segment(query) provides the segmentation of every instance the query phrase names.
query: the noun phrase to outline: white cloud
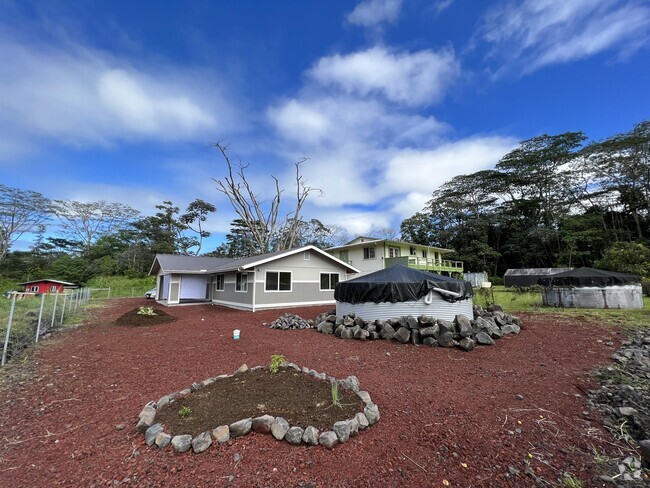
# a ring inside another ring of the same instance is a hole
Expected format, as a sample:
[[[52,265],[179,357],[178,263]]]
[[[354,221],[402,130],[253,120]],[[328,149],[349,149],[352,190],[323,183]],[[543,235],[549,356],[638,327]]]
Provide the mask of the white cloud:
[[[121,141],[140,140],[156,141],[207,140],[224,127],[223,120],[236,125],[237,119],[223,95],[223,91],[217,79],[173,66],[154,66],[134,67],[126,61],[103,52],[76,44],[64,43],[58,44],[18,43],[0,34],[0,78],[2,82],[0,93],[0,147],[10,146],[12,153],[21,152],[15,141],[29,142],[28,150],[51,142],[75,147],[110,144]],[[0,159],[8,157],[5,153]]]
[[[364,0],[356,6],[354,10],[347,16],[347,20],[352,24],[367,27],[376,27],[383,23],[393,23],[398,19],[402,4],[402,0]]]
[[[447,89],[460,73],[460,65],[452,49],[443,49],[436,51],[428,49],[416,52],[392,52],[384,47],[377,46],[366,50],[344,55],[337,55],[321,58],[308,73],[311,78],[326,87],[333,86],[347,93],[361,96],[380,95],[391,101],[409,106],[427,105],[439,101]]]
[[[458,174],[469,174],[484,169],[493,167],[498,161],[503,156],[517,145],[517,141],[513,138],[497,136],[480,136],[444,143],[432,149],[405,149],[394,155],[388,163],[385,175],[384,188],[390,188],[394,193],[407,192],[416,196],[413,192],[424,194],[438,187]]]
[[[590,57],[602,52],[609,51],[625,55],[645,45],[650,38],[650,8],[644,0],[527,0],[519,4],[504,2],[489,10],[485,16],[480,31],[480,37],[491,46],[490,57],[502,63],[497,73],[502,73],[514,67],[522,72],[531,72],[548,65],[573,61]]]

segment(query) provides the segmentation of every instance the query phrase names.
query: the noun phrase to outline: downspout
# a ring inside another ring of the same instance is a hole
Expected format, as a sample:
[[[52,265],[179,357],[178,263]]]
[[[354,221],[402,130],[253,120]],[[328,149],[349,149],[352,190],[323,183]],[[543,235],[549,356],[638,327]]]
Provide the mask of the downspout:
[[[253,268],[253,283],[252,302],[252,311],[255,312],[256,298],[256,281],[257,283],[256,276],[256,270],[257,269]]]

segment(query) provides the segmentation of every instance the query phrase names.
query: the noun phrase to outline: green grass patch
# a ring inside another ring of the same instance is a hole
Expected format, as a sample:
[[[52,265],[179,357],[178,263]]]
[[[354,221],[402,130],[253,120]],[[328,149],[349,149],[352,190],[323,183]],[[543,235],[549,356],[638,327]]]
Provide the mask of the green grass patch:
[[[559,316],[571,320],[586,320],[601,323],[605,325],[615,325],[633,328],[650,328],[650,297],[644,297],[644,309],[587,309],[546,307],[542,306],[542,300],[541,291],[536,289],[518,290],[501,286],[496,286],[489,289],[475,289],[474,303],[485,307],[495,303],[501,305],[507,313],[523,312],[545,314]]]
[[[114,276],[103,276],[93,278],[88,282],[87,286],[92,289],[101,288],[101,289],[110,288],[110,298],[139,297],[143,297],[145,292],[156,287],[156,277],[133,278]],[[106,297],[107,295],[103,293],[92,294],[93,297]]]

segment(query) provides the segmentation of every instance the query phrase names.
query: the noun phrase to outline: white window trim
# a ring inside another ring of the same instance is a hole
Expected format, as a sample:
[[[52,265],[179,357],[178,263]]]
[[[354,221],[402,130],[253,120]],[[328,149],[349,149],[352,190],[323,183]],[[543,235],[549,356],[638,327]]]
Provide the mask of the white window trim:
[[[309,261],[310,259],[310,252],[308,251],[304,251],[303,257],[305,261]]]
[[[246,276],[246,285],[245,289],[241,290],[238,290],[237,287],[237,279],[235,276],[235,293],[248,293],[248,273],[246,272],[239,272],[235,275],[237,276],[238,275]]]
[[[31,292],[35,292],[35,293],[39,292],[40,287],[38,285],[34,285],[32,286],[31,286],[30,290]]]
[[[214,284],[215,288],[213,289],[216,291],[225,291],[225,274],[218,274],[215,276],[215,280]],[[219,276],[223,277],[222,278],[222,286],[223,287],[219,288]]]
[[[264,288],[263,286],[264,293],[289,293],[293,291],[293,280],[292,271],[282,270],[265,270]],[[278,289],[280,285],[280,273],[289,273],[290,277],[290,290],[267,290],[266,286],[267,278],[268,273],[278,273]]]
[[[323,275],[325,274],[329,276],[329,283],[331,287],[331,275],[337,275],[338,279],[337,283],[341,281],[340,273],[338,272],[320,272],[319,274],[319,278]],[[335,287],[327,288],[321,288],[322,281],[323,280],[319,279],[319,291],[333,291]]]
[[[409,249],[409,255],[412,256],[417,256],[417,247],[415,246],[410,246]]]

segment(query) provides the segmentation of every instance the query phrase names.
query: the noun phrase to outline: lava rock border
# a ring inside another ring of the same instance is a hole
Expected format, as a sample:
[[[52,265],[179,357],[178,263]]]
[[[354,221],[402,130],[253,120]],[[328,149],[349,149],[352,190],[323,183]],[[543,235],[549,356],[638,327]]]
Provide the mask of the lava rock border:
[[[304,429],[298,426],[291,426],[284,418],[265,415],[259,417],[242,419],[227,425],[218,426],[210,431],[205,431],[195,436],[188,434],[172,436],[164,431],[164,425],[155,422],[157,411],[180,397],[188,395],[220,380],[263,368],[263,366],[249,367],[245,364],[231,375],[224,374],[192,384],[189,388],[163,396],[157,401],[151,401],[146,404],[138,416],[136,430],[144,435],[146,445],[165,449],[170,443],[175,452],[185,452],[191,450],[197,454],[206,451],[214,441],[222,445],[230,439],[246,435],[251,432],[270,434],[278,441],[284,440],[293,445],[318,445],[331,449],[340,443],[345,443],[361,431],[377,423],[380,418],[379,408],[372,400],[369,393],[360,389],[359,379],[355,376],[349,376],[342,380],[290,362],[284,362],[280,367],[293,369],[301,373],[319,379],[337,383],[341,388],[354,392],[364,404],[364,409],[351,419],[345,419],[335,422],[331,430],[321,432],[313,426],[309,426]]]

